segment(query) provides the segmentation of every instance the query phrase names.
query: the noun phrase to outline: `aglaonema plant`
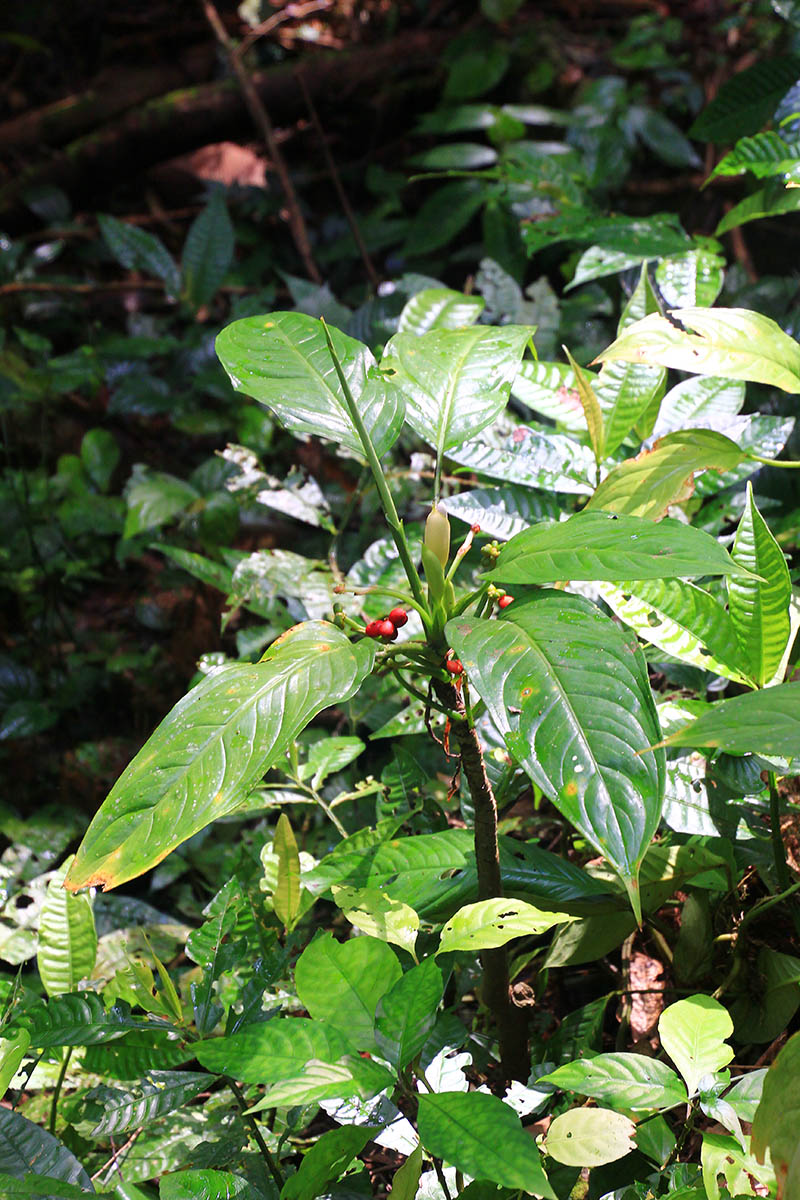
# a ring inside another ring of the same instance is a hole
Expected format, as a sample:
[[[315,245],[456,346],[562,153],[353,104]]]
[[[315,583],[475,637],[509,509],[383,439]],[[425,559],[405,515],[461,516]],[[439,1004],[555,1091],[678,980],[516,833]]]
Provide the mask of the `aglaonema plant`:
[[[305,620],[277,638],[257,663],[238,662],[211,673],[179,702],[128,767],[95,818],[68,872],[66,888],[111,888],[140,875],[214,820],[236,813],[271,768],[290,770],[298,736],[323,709],[350,701],[371,674],[389,675],[431,715],[444,717],[444,739],[467,798],[471,829],[399,837],[399,827],[354,833],[312,870],[304,872],[291,826],[282,815],[273,843],[273,910],[290,936],[315,896],[328,893],[362,935],[340,943],[328,932],[309,942],[296,961],[294,985],[307,1017],[234,1022],[222,1037],[210,1037],[219,1017],[210,989],[219,972],[199,939],[192,955],[208,972],[193,1001],[199,1041],[191,1049],[205,1069],[267,1088],[258,1109],[341,1100],[356,1107],[320,1138],[289,1180],[268,1150],[272,1178],[288,1200],[310,1200],[342,1173],[381,1126],[357,1118],[356,1106],[382,1094],[396,1098],[417,1122],[403,1181],[414,1195],[423,1152],[464,1176],[555,1199],[540,1153],[569,1166],[600,1136],[609,1139],[609,1162],[634,1147],[629,1117],[600,1109],[585,1131],[561,1128],[567,1151],[553,1132],[538,1149],[508,1105],[486,1092],[441,1086],[423,1058],[453,963],[459,955],[479,955],[482,999],[496,1043],[501,1079],[529,1082],[528,1012],[510,985],[508,946],[514,939],[568,926],[587,914],[632,912],[632,929],[663,893],[642,870],[661,821],[668,771],[664,743],[770,754],[774,825],[778,814],[775,774],[798,750],[799,684],[782,683],[792,636],[785,562],[750,495],[731,554],[707,532],[662,514],[676,483],[709,466],[727,470],[749,455],[723,434],[700,428],[636,461],[608,459],[649,410],[655,419],[664,384],[651,374],[679,352],[684,366],[698,350],[691,329],[705,330],[712,371],[730,370],[733,352],[722,336],[733,322],[764,322],[754,314],[697,311],[657,326],[645,312],[604,356],[613,368],[606,393],[573,367],[599,481],[586,507],[561,521],[536,521],[501,545],[483,544],[483,573],[466,579],[464,561],[480,530],[477,521],[454,551],[442,491],[443,464],[501,417],[534,331],[520,326],[435,327],[394,335],[378,363],[366,346],[310,317],[284,311],[237,321],[220,334],[217,351],[236,388],[258,398],[295,434],[317,434],[361,458],[370,472],[405,581],[368,592],[385,603],[385,615],[363,622],[343,581],[331,620]],[[498,835],[497,802],[480,733],[489,721],[511,758],[604,862],[607,876],[595,878],[551,852]],[[664,736],[638,633],[634,599],[661,615],[672,652],[706,662],[751,689]],[[381,461],[406,426],[434,450],[435,467],[422,545],[409,539]],[[800,364],[800,347],[762,326],[760,361],[732,367],[783,386]],[[670,1049],[685,1079],[658,1078],[650,1096],[654,1111],[706,1094]],[[585,1074],[556,1074],[550,1083],[592,1095]],[[693,582],[693,578],[726,580],[730,607]],[[628,628],[577,590],[594,584]],[[207,916],[223,930],[232,895],[216,899]],[[687,847],[695,872],[721,861]],[[437,934],[419,959],[416,945],[422,924]],[[631,513],[649,490],[659,494],[659,507]],[[780,888],[793,890],[778,866],[779,828],[774,846]],[[712,1072],[730,1060],[723,1054],[707,1067]]]

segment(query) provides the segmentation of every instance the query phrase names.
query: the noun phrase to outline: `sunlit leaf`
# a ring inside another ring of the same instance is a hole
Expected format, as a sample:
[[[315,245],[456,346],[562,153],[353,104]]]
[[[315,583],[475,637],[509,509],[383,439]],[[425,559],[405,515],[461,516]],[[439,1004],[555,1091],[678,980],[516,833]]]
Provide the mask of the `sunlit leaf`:
[[[600,1108],[580,1108],[571,1110],[556,1117],[548,1128],[545,1140],[545,1152],[559,1162],[572,1166],[593,1167],[618,1160],[636,1148],[634,1140],[636,1126],[629,1118],[620,1113]]]
[[[748,484],[745,504],[731,551],[732,558],[752,572],[752,576],[730,577],[727,582],[730,618],[748,671],[760,688],[771,682],[783,658],[791,628],[790,614],[791,580],[783,552],[757,508],[753,495],[752,486]]]
[[[474,903],[461,908],[443,927],[437,954],[459,950],[480,950],[504,945],[511,939],[545,932],[555,925],[572,922],[575,918],[564,913],[543,911],[522,901],[503,898],[495,898]]]
[[[708,712],[669,736],[666,740],[667,745],[699,747],[715,747],[733,754],[753,753],[790,758],[800,756],[800,682],[791,682],[716,702]]]
[[[662,1046],[682,1074],[690,1097],[694,1094],[702,1077],[726,1066],[733,1059],[733,1050],[725,1041],[733,1032],[733,1023],[725,1008],[710,996],[699,994],[676,1002],[663,1011],[659,1019],[658,1028]]]

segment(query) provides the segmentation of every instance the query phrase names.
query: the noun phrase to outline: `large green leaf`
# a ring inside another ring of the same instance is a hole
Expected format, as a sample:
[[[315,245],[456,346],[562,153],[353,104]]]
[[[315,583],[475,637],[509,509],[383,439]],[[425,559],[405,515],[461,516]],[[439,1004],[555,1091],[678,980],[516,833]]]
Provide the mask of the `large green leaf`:
[[[402,1069],[420,1052],[434,1024],[444,988],[442,972],[434,958],[430,957],[404,974],[383,996],[378,1004],[375,1031],[376,1043],[381,1054],[397,1068]]]
[[[387,344],[380,366],[405,398],[407,420],[417,434],[434,447],[440,456],[447,450],[466,441],[495,420],[505,407],[525,349],[533,333],[532,327],[508,325],[501,327],[480,326],[464,329],[436,329],[419,336],[409,333],[398,333]]]
[[[330,933],[325,933],[310,943],[298,960],[295,973],[295,981],[298,997],[312,1017],[323,1019],[340,1030],[357,1049],[370,1049],[374,1047],[374,1024],[377,1003],[400,977],[403,971],[395,954],[384,941],[368,936],[357,937],[345,942],[337,942]]]
[[[512,394],[527,407],[573,432],[582,433],[586,431],[586,422],[576,389],[577,381],[573,368],[566,364],[526,360],[522,364],[512,386]],[[592,372],[584,371],[584,375],[593,386],[597,379]]]
[[[63,882],[72,861],[71,855],[50,881],[39,919],[39,935],[37,961],[40,977],[48,994],[52,996],[77,990],[78,984],[90,975],[94,967],[97,949],[97,938],[90,896],[73,896],[63,888]]]
[[[786,188],[782,180],[772,180],[764,187],[752,193],[731,208],[719,222],[715,230],[715,236],[720,236],[734,228],[751,221],[795,211],[800,207],[800,188]]]
[[[744,571],[711,536],[702,531],[668,518],[657,524],[634,516],[589,512],[576,515],[563,522],[543,522],[513,537],[502,549],[496,565],[486,576],[494,582],[541,584],[567,580],[622,581],[629,579],[660,579],[722,574],[738,574]]]
[[[448,288],[424,288],[408,300],[401,313],[398,322],[398,333],[409,333],[419,336],[433,329],[457,329],[473,325],[478,319],[485,306],[485,301],[480,297],[466,295]]]
[[[726,432],[726,427],[740,411],[744,403],[746,388],[742,381],[725,379],[714,376],[693,376],[677,384],[664,396],[652,435],[657,438],[673,432],[701,426]],[[728,434],[736,442],[738,437]]]
[[[539,1078],[538,1082],[546,1082],[562,1089],[576,1092],[624,1110],[639,1111],[650,1111],[687,1102],[686,1089],[674,1071],[659,1060],[633,1053],[606,1053],[568,1063]]]
[[[539,1152],[534,1141],[524,1130],[513,1109],[495,1096],[477,1092],[449,1092],[440,1094],[422,1094],[419,1099],[418,1125],[421,1142],[426,1151],[476,1179],[487,1179],[500,1185],[554,1200],[555,1195],[544,1173]]]
[[[800,682],[792,682],[716,702],[709,711],[665,739],[668,745],[699,747],[715,747],[733,754],[753,753],[789,758],[800,756]]]
[[[492,898],[464,906],[445,924],[442,930],[437,954],[459,950],[477,951],[504,945],[513,938],[544,933],[555,925],[572,922],[575,918],[565,913],[543,911],[523,901],[504,898]]]
[[[294,433],[311,434],[331,440],[362,457],[365,451],[346,408],[344,397],[320,320],[298,312],[276,312],[242,319],[226,327],[217,338],[215,349],[236,390],[249,394],[270,408],[284,425]],[[402,394],[378,373],[373,356],[365,345],[330,327],[330,337],[351,392],[379,456],[395,442],[403,422]]]
[[[393,1088],[397,1082],[395,1074],[373,1059],[350,1053],[333,1063],[312,1059],[295,1062],[295,1075],[270,1085],[263,1096],[249,1111],[254,1112],[269,1108],[311,1104],[326,1100],[369,1100],[388,1088]]]
[[[546,590],[523,603],[517,602],[501,620],[457,619],[448,623],[445,633],[513,756],[559,809],[617,871],[627,887],[635,913],[639,916],[638,867],[659,824],[665,781],[665,758],[647,749],[657,741],[659,725],[644,658],[633,639],[584,598]]]
[[[800,76],[800,54],[788,54],[764,59],[734,75],[723,83],[712,102],[700,113],[690,130],[690,136],[714,142],[727,143],[743,135],[755,134],[769,121],[785,94]]]
[[[554,496],[525,487],[511,484],[504,487],[469,490],[446,498],[439,505],[444,511],[471,526],[475,524],[480,525],[481,532],[491,538],[505,541],[537,521],[558,518],[560,506]]]
[[[730,616],[748,672],[761,688],[770,683],[781,663],[790,633],[790,603],[792,592],[790,575],[783,553],[756,506],[751,485],[748,484],[745,504],[731,551],[733,559],[752,572],[752,576],[729,578],[727,584]]]
[[[764,383],[792,393],[800,392],[800,345],[767,316],[744,309],[709,309],[694,307],[674,309],[671,315],[676,324],[655,312],[630,326],[596,361],[607,362],[618,360],[651,364],[680,370]]]
[[[210,303],[224,280],[233,260],[234,250],[234,233],[222,190],[217,188],[212,194],[207,205],[193,222],[187,235],[182,254],[183,294],[195,309]]]
[[[351,698],[371,669],[376,645],[368,638],[354,645],[332,624],[316,621],[293,627],[273,644],[258,664],[236,663],[206,677],[175,706],[120,778],[94,819],[80,847],[65,884],[71,889],[90,886],[112,887],[143,873],[166,856],[172,849],[217,818],[234,811],[310,720],[326,706]]]
[[[726,1009],[711,996],[700,994],[676,1002],[663,1011],[658,1023],[659,1035],[663,1048],[678,1068],[685,1082],[690,1097],[694,1094],[702,1077],[726,1066],[733,1059],[733,1050],[724,1040],[733,1033],[733,1023]]]
[[[0,1105],[0,1171],[21,1180],[30,1174],[50,1177],[61,1182],[83,1187],[89,1194],[94,1194],[94,1188],[88,1174],[73,1154],[54,1136],[20,1114]]]
[[[748,171],[757,178],[766,178],[787,173],[797,169],[800,164],[800,149],[797,144],[787,142],[775,130],[767,130],[749,137],[740,137],[732,151],[725,155],[715,168],[711,177],[722,175],[736,175]]]
[[[246,1083],[273,1083],[292,1078],[297,1074],[298,1064],[313,1060],[334,1064],[351,1049],[347,1039],[339,1030],[325,1022],[306,1018],[284,1019],[274,1018],[268,1021],[256,1023],[228,1036],[196,1043],[196,1058],[208,1070],[229,1074]]]
[[[57,1180],[50,1176],[28,1173],[21,1179],[0,1171],[0,1194],[6,1200],[37,1200],[84,1200],[88,1195],[96,1200],[128,1200],[118,1191],[97,1193],[90,1184],[86,1187]]]
[[[594,1167],[618,1160],[636,1148],[634,1141],[636,1126],[628,1117],[608,1109],[596,1108],[580,1108],[571,1110],[556,1117],[548,1128],[545,1140],[545,1151],[558,1162],[571,1166]]]
[[[678,579],[655,579],[614,584],[604,582],[599,584],[600,595],[619,618],[633,629],[640,637],[682,661],[740,683],[751,683],[744,665],[732,621],[727,611],[710,593],[690,582]]]
[[[593,491],[596,465],[591,448],[566,435],[528,425],[518,427],[502,447],[479,441],[467,442],[451,450],[448,455],[454,462],[477,473],[509,483],[559,492],[588,495]]]
[[[695,306],[709,307],[714,303],[723,285],[725,258],[714,251],[714,243],[708,246],[700,246],[683,254],[662,258],[657,264],[655,278],[661,295],[668,308],[674,308]]]
[[[660,439],[650,449],[618,465],[600,484],[585,507],[611,512],[623,513],[658,521],[670,506],[687,500],[694,491],[694,474],[707,469],[722,471],[732,469],[744,461],[746,456],[735,443],[721,433],[704,429],[692,429],[671,433]]]
[[[78,1119],[95,1123],[90,1135],[97,1138],[102,1134],[114,1134],[127,1129],[142,1127],[164,1113],[172,1111],[191,1099],[215,1080],[213,1076],[198,1072],[154,1071],[134,1088],[125,1090],[112,1088],[102,1084],[91,1088],[81,1096],[78,1108],[70,1113],[72,1124]]]
[[[313,1200],[325,1191],[327,1185],[340,1177],[379,1127],[347,1125],[323,1133],[316,1141],[303,1159],[297,1173],[289,1178],[281,1191],[281,1200]]]
[[[241,1176],[225,1171],[210,1169],[191,1169],[170,1173],[162,1178],[159,1189],[159,1200],[262,1200],[264,1194]]]
[[[134,1030],[146,1030],[158,1037],[171,1028],[167,1023],[131,1015],[130,1006],[120,1001],[107,1008],[98,992],[88,991],[52,997],[48,1002],[35,1004],[25,1009],[15,1023],[29,1030],[32,1047],[44,1049],[63,1046],[90,1046],[115,1040]]]
[[[760,1162],[764,1162],[768,1149],[778,1179],[783,1182],[785,1200],[795,1200],[800,1190],[800,1161],[798,1157],[798,1130],[800,1126],[800,1033],[795,1033],[783,1047],[770,1067],[764,1080],[762,1097],[753,1119],[752,1136],[752,1149]]]

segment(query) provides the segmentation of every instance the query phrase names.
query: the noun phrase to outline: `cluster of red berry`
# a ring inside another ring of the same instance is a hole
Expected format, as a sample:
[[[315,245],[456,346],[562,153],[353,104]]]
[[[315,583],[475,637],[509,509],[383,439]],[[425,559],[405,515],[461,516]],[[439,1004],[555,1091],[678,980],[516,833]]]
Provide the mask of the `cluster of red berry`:
[[[408,615],[404,609],[398,607],[392,610],[387,617],[369,622],[364,630],[367,636],[373,638],[387,638],[392,640],[396,638],[398,629],[405,625],[408,620]]]

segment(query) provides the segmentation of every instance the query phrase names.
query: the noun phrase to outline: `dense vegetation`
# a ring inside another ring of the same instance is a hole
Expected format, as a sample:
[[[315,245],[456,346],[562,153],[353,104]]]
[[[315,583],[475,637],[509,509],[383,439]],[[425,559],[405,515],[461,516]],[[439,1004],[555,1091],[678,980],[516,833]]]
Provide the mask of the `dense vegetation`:
[[[796,669],[800,347],[794,248],[800,199],[800,13],[793,3],[587,8],[574,19],[516,0],[454,6],[312,4],[224,13],[205,0],[191,12],[222,78],[114,109],[93,132],[80,106],[52,105],[70,26],[23,24],[6,35],[12,82],[37,108],[0,126],[18,161],[0,184],[0,415],[2,422],[0,589],[8,619],[0,648],[0,747],[5,777],[0,928],[0,1195],[131,1200],[307,1200],[391,1195],[400,1200],[800,1198],[800,679]],[[151,155],[154,121],[172,151],[176,112],[191,151],[236,103],[268,150],[241,147],[250,183],[158,172],[144,186],[124,174],[87,204],[92,165]],[[318,79],[350,81],[356,96],[321,96]],[[306,107],[281,124],[287,78]],[[31,128],[61,150],[35,154]]]

